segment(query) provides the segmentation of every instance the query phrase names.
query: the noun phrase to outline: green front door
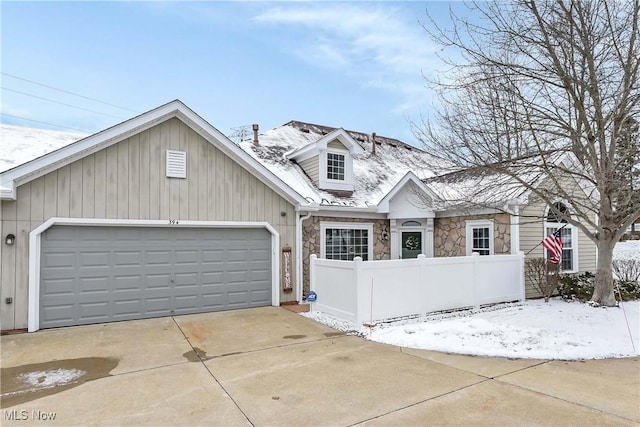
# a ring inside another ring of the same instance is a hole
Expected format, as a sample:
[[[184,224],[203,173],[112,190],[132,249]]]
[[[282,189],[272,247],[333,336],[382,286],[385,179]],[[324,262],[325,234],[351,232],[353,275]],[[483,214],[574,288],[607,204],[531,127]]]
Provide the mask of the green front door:
[[[402,257],[403,259],[412,258],[416,258],[419,254],[423,253],[422,246],[422,232],[418,231],[405,231],[401,233]]]

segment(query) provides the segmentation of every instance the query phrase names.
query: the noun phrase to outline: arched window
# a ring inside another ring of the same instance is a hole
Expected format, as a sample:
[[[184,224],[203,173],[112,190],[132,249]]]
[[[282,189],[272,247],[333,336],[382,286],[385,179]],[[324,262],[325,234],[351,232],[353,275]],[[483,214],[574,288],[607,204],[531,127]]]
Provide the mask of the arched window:
[[[566,205],[560,202],[553,203],[553,209],[549,208],[546,217],[546,222],[561,223],[567,223],[566,218],[570,216],[570,212]]]
[[[406,221],[402,223],[402,226],[409,227],[409,226],[418,227],[422,225],[420,222],[413,220],[409,220],[411,221]]]
[[[571,217],[570,209],[563,202],[555,202],[552,208],[548,206],[545,218],[544,227],[545,233],[544,237],[548,236],[554,233],[559,229],[561,229],[560,235],[562,239],[563,245],[561,266],[562,272],[578,272],[577,242],[577,228],[568,223],[567,218]],[[545,249],[545,258],[549,258],[552,256]]]

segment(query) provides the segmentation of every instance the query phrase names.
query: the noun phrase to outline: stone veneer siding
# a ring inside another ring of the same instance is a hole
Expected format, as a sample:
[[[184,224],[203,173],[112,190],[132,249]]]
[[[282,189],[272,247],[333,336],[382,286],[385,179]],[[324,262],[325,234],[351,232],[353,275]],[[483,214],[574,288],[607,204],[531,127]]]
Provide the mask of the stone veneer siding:
[[[303,294],[305,297],[309,290],[309,277],[310,255],[313,254],[320,256],[322,237],[320,234],[320,226],[321,222],[333,222],[354,223],[373,224],[373,259],[377,260],[390,259],[390,230],[389,220],[381,219],[346,218],[319,216],[313,216],[303,221],[302,225],[303,257]],[[382,237],[385,232],[387,236],[386,240]]]
[[[510,214],[501,213],[499,214],[436,218],[434,222],[434,257],[466,256],[466,220],[477,220],[494,219],[494,254],[510,254]]]

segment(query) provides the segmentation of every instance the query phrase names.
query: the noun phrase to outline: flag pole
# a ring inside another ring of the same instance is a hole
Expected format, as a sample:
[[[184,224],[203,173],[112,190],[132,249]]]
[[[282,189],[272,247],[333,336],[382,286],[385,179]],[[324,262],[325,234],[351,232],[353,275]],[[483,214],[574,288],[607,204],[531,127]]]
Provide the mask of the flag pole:
[[[525,253],[525,257],[526,256],[533,251],[539,246],[543,243],[541,242],[544,241],[544,237],[539,243],[527,252]],[[567,223],[563,225],[563,226],[556,230],[556,233],[561,230],[565,228],[565,227],[570,224]]]

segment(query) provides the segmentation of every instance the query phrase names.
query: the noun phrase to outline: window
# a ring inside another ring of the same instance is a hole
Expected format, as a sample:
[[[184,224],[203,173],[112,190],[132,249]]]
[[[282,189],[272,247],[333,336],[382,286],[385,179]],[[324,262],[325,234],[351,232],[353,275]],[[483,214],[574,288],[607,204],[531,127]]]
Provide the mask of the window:
[[[323,223],[321,227],[322,240],[321,257],[328,259],[341,260],[352,260],[357,256],[361,257],[364,261],[371,259],[372,253],[372,244],[373,226],[370,224],[357,224]]]
[[[553,204],[554,209],[549,208],[545,220],[544,231],[545,229],[545,237],[554,233],[561,227],[561,237],[563,244],[561,267],[562,271],[567,272],[577,271],[577,255],[576,246],[577,230],[572,226],[567,223],[566,217],[570,216],[570,212],[566,205],[559,202]],[[545,250],[545,258],[550,258],[551,256],[549,252]]]
[[[333,153],[327,153],[327,179],[345,181],[345,155],[341,154]]]
[[[466,255],[468,256],[477,253],[480,255],[492,255],[494,252],[494,226],[492,220],[475,220],[471,221],[466,221]]]

